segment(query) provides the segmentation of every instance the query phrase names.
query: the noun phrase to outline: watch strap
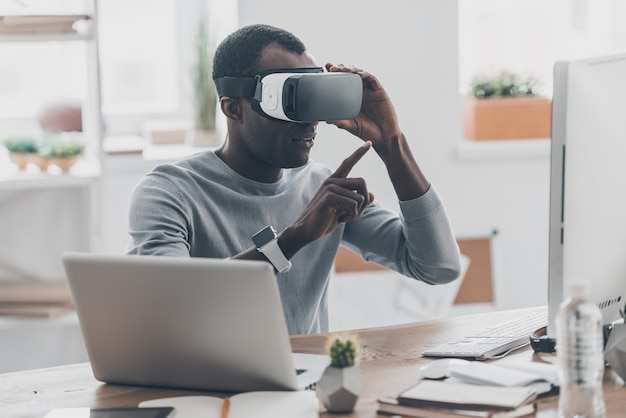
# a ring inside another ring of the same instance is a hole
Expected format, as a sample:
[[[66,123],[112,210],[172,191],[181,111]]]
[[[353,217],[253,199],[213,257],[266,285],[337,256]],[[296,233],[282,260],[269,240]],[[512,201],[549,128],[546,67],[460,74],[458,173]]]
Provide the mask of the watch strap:
[[[278,243],[277,239],[273,239],[263,246],[257,250],[264,254],[266,258],[270,261],[277,271],[281,273],[289,271],[292,266],[292,264],[284,255]]]

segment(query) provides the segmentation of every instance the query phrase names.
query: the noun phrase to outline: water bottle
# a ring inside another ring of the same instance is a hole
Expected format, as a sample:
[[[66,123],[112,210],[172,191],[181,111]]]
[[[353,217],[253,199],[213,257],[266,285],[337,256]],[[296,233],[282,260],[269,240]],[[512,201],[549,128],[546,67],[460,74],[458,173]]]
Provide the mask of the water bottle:
[[[606,418],[602,387],[604,368],[603,341],[603,327],[602,318],[599,308],[589,301],[590,286],[588,282],[582,281],[570,282],[568,289],[568,296],[560,306],[558,317],[556,322],[557,338],[557,357],[559,374],[560,392],[558,410],[559,418]]]

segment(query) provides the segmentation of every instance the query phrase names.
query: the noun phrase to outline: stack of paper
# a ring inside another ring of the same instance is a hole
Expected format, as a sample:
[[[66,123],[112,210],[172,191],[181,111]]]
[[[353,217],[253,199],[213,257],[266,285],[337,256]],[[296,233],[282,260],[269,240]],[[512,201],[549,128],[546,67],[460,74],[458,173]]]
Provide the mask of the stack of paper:
[[[395,398],[385,398],[379,399],[379,413],[429,418],[477,417],[494,418],[510,418],[519,417],[533,413],[536,409],[535,400],[537,396],[537,392],[531,388],[523,387],[509,387],[481,386],[469,384],[459,384],[436,381],[423,380]]]
[[[533,362],[527,361],[523,362],[517,361],[499,361],[495,363],[469,362],[465,364],[450,366],[449,370],[450,378],[446,380],[449,383],[463,383],[480,385],[499,386],[523,386],[532,388],[539,394],[546,394],[551,393],[558,388],[558,374],[556,366],[552,364]]]

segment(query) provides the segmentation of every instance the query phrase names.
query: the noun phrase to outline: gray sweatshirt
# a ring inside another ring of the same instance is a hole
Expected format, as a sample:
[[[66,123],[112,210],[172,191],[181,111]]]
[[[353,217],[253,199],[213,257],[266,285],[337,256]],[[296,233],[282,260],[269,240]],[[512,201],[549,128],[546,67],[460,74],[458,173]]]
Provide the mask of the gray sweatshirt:
[[[131,238],[128,254],[221,258],[233,256],[252,246],[251,237],[266,225],[273,225],[278,232],[294,223],[332,170],[312,161],[299,168],[285,169],[280,180],[272,184],[256,182],[240,176],[211,151],[205,151],[173,163],[158,166],[141,180],[132,194],[129,215],[129,231]],[[446,283],[457,278],[460,271],[459,251],[445,209],[432,185],[427,193],[413,200],[400,202],[401,214],[384,208],[376,201],[369,205],[364,214],[300,250],[292,259],[293,267],[288,272],[278,274],[277,279],[289,333],[293,335],[328,331],[327,289],[333,264],[339,245],[343,244],[364,258],[407,276],[432,284]]]

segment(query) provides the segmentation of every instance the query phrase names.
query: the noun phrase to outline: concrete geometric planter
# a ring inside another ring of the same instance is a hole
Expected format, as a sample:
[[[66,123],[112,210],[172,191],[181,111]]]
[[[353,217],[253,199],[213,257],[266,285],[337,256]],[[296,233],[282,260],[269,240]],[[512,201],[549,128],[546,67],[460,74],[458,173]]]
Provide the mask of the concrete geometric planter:
[[[358,364],[353,366],[340,368],[332,366],[328,366],[325,370],[316,387],[317,395],[329,412],[342,413],[348,413],[352,411],[365,385],[364,379]]]
[[[55,165],[59,167],[64,172],[68,172],[75,165],[79,158],[79,155],[72,155],[74,156],[60,157],[52,157],[47,160],[50,165]]]
[[[30,162],[34,162],[34,158],[38,155],[34,153],[9,152],[9,156],[11,161],[17,165],[20,170],[25,170],[27,166]]]
[[[605,351],[605,359],[616,373],[626,382],[626,324],[619,324],[614,326],[608,339]]]

